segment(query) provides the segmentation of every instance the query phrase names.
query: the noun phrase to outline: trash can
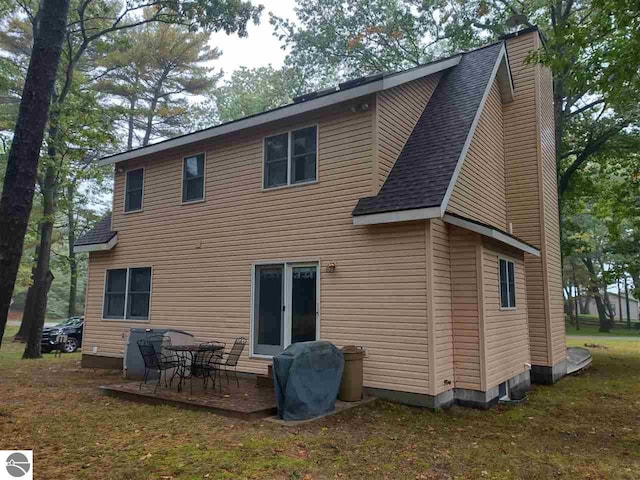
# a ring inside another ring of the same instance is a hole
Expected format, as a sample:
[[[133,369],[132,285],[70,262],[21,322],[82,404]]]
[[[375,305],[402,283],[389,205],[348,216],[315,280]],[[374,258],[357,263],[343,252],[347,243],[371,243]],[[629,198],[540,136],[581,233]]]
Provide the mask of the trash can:
[[[344,359],[344,367],[342,379],[339,392],[339,398],[341,401],[350,402],[361,400],[363,388],[363,361],[365,354],[363,347],[350,345],[342,348]]]

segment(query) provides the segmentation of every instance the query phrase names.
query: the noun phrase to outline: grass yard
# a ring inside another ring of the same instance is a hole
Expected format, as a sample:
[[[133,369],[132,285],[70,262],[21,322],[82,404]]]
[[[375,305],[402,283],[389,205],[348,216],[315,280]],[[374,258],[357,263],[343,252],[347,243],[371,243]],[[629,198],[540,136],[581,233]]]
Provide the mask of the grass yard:
[[[618,336],[633,337],[640,339],[640,329],[636,328],[640,323],[634,319],[631,323],[631,328],[629,329],[626,321],[619,321],[617,318],[615,324],[611,329],[609,333],[599,332],[599,320],[597,316],[593,315],[579,315],[578,320],[581,328],[578,330],[575,325],[570,324],[567,317],[565,315],[565,326],[567,335],[591,336],[608,337],[616,337]]]
[[[437,413],[380,401],[297,428],[287,428],[264,422],[245,422],[200,412],[179,410],[168,406],[149,406],[100,396],[97,388],[100,384],[119,381],[117,373],[79,369],[79,353],[58,360],[47,354],[46,360],[20,361],[21,347],[8,343],[0,351],[0,449],[34,449],[36,479],[258,479],[554,479],[640,479],[640,342],[597,339],[602,348],[593,348],[594,364],[589,373],[565,379],[552,387],[536,387],[526,405],[481,411],[457,407]]]
[[[640,330],[634,328],[628,329],[625,327],[617,327],[611,330],[609,333],[599,332],[597,326],[581,326],[579,330],[574,326],[566,324],[566,334],[570,336],[587,336],[610,337],[624,336],[625,337],[635,337],[640,341]]]

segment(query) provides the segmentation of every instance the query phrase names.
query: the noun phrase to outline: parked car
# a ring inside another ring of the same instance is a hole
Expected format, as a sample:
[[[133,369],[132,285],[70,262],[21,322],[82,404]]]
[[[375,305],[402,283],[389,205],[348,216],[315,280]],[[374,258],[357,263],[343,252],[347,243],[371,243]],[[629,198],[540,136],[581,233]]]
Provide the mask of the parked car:
[[[56,339],[59,334],[67,334],[67,340],[63,347],[64,353],[73,353],[81,347],[84,322],[84,317],[72,317],[52,327],[44,327],[41,342],[41,349],[43,353],[51,352],[54,348],[56,343]]]

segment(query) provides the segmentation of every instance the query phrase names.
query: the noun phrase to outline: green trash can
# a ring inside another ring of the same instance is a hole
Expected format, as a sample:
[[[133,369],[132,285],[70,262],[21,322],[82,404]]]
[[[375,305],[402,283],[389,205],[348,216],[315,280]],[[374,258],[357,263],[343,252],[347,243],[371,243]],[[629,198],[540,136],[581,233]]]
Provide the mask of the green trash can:
[[[361,401],[363,389],[363,361],[365,354],[364,347],[349,345],[342,348],[344,359],[344,367],[342,379],[339,392],[339,400],[347,402]]]

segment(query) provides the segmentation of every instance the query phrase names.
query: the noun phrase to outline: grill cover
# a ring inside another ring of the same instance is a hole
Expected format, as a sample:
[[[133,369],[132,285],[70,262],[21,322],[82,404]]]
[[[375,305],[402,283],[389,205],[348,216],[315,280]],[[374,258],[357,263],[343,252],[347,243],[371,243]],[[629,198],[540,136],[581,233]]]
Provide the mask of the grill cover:
[[[286,420],[302,420],[316,417],[333,411],[340,386],[344,365],[343,352],[330,342],[322,341],[296,343],[291,345],[281,353],[273,358],[273,368],[274,382],[279,418]]]

